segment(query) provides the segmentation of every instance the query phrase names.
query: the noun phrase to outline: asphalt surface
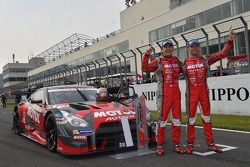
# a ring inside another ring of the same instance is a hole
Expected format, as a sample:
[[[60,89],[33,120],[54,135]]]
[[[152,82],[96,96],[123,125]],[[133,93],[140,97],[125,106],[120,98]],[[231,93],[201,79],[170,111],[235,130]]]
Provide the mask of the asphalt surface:
[[[222,154],[218,154],[218,153],[206,156],[194,155],[180,155],[172,151],[172,144],[170,140],[170,127],[167,127],[167,138],[166,145],[164,145],[166,151],[163,157],[159,157],[154,154],[141,156],[120,160],[116,159],[111,156],[118,152],[112,152],[98,153],[90,155],[78,156],[67,156],[56,153],[52,153],[47,150],[46,147],[40,145],[24,137],[16,135],[11,133],[12,121],[12,112],[9,110],[4,110],[0,108],[0,167],[44,167],[48,166],[61,167],[85,167],[89,166],[94,167],[110,167],[117,166],[121,167],[125,166],[134,167],[142,166],[145,167],[172,166],[179,167],[183,166],[188,167],[196,167],[200,166],[204,167],[208,166],[219,167],[223,166],[232,167],[250,166],[250,134],[231,132],[227,132],[214,130],[214,135],[217,143],[224,145],[236,147],[238,148],[227,151]],[[206,147],[203,131],[203,129],[196,129],[196,146],[195,150],[203,153],[208,151]],[[182,128],[182,140],[185,144],[185,127]],[[151,149],[155,149],[153,146]]]

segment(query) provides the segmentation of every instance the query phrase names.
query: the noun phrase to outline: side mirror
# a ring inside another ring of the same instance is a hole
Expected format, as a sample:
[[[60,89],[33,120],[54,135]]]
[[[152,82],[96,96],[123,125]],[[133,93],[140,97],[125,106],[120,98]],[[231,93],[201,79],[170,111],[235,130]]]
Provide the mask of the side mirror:
[[[40,104],[44,101],[40,100],[32,100],[31,98],[31,103],[34,104]]]

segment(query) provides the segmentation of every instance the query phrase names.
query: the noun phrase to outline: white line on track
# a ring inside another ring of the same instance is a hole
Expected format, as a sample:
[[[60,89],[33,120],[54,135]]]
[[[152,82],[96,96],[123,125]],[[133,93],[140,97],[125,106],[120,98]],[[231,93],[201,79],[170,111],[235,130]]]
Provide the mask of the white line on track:
[[[213,151],[203,152],[205,153],[194,151],[193,150],[193,154],[199,155],[202,156],[206,156],[211,155],[217,153]],[[230,146],[218,144],[215,145],[217,145],[223,148],[222,149],[223,152],[235,149],[237,149],[237,147]]]
[[[233,130],[228,129],[216,128],[211,128],[214,130],[228,132],[240,133],[245,134],[250,134],[250,132],[245,131]],[[195,128],[203,129],[202,128],[204,127],[200,126],[195,126]],[[186,127],[186,125],[181,125],[182,127]],[[171,125],[171,123],[168,123],[168,125]]]

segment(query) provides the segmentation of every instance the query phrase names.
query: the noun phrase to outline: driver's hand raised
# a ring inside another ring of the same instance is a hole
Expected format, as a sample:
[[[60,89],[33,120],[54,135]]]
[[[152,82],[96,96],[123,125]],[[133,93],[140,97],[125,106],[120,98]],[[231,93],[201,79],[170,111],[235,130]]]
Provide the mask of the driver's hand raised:
[[[148,49],[147,48],[146,54],[149,55],[153,52],[154,49],[152,45],[148,45],[151,47]]]
[[[235,39],[236,35],[236,34],[232,28],[232,26],[231,26],[229,31],[229,35],[228,39],[232,41]]]

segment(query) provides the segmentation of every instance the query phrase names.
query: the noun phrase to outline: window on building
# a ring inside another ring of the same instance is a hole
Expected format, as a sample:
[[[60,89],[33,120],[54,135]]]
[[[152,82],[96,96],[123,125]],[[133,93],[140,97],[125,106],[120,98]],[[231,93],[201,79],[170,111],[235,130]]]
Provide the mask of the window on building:
[[[187,31],[194,28],[198,27],[197,24],[198,16],[196,15],[197,16],[193,16],[187,19],[187,23],[185,27],[185,31]]]
[[[149,42],[151,43],[155,41],[169,37],[176,34],[191,30],[192,29],[202,26],[206,24],[211,24],[209,23],[215,22],[222,19],[227,18],[233,15],[233,13],[231,10],[231,2],[228,2],[221,5],[200,13],[187,18],[165,26],[159,29],[154,30],[149,32]],[[250,1],[245,0],[234,0],[236,1],[233,6],[238,5],[237,9],[240,10],[239,13],[242,13],[243,11],[250,10]],[[239,6],[240,4],[244,4],[245,5],[244,9],[240,9],[244,7]],[[180,3],[180,1],[171,1],[174,3]],[[167,30],[166,27],[170,27]],[[241,1],[241,3],[237,2]],[[170,32],[171,29],[171,34]]]
[[[230,3],[226,3],[222,5],[221,6],[222,14],[222,18],[226,18],[232,16],[231,7],[231,3],[229,2]]]
[[[7,78],[3,80],[4,83],[11,82],[16,82],[23,81],[27,81],[27,77],[9,77],[11,78]]]
[[[186,3],[189,1],[192,1],[190,0],[170,0],[170,9],[173,9]]]
[[[219,6],[214,8],[213,8],[206,11],[205,12],[204,14],[205,22],[203,23],[208,24],[214,22],[218,20],[222,19],[222,14],[221,7]]]
[[[168,38],[166,37],[170,36],[170,27],[169,26],[165,26],[158,29],[158,38],[161,39]]]
[[[109,47],[109,48],[104,49],[104,56],[106,57],[112,55],[115,50],[113,50],[113,47]]]
[[[159,40],[158,33],[158,31],[154,30],[152,31],[150,31],[149,34],[149,42],[151,43],[155,41]]]
[[[116,53],[119,53],[125,51],[129,49],[129,41],[127,40],[125,41],[124,41],[120,43],[119,43],[116,45],[115,46]]]
[[[173,24],[171,24],[171,26],[172,34],[176,34],[184,32],[187,26],[187,22],[185,18],[184,20],[179,21]]]
[[[245,11],[243,12],[250,11],[250,1],[248,0],[243,0],[244,10]]]
[[[236,15],[243,12],[244,11],[243,8],[243,1],[241,0],[233,0],[233,13]]]

